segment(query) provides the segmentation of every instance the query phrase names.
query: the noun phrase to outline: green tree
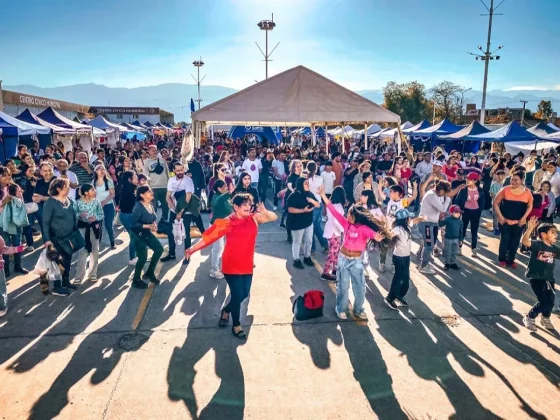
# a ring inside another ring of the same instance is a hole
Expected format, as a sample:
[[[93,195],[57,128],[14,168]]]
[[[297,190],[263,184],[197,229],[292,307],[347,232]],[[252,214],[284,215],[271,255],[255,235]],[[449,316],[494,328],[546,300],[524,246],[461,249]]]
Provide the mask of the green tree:
[[[539,119],[547,119],[552,115],[553,111],[552,104],[550,100],[541,100],[538,105],[537,110],[535,117]]]
[[[426,90],[424,85],[414,81],[409,83],[399,84],[395,82],[390,82],[383,88],[384,100],[384,107],[401,116],[402,121],[418,122],[425,118],[427,114],[427,109],[428,103],[426,97]]]
[[[446,118],[454,122],[460,120],[462,103],[461,102],[460,93],[462,91],[462,87],[449,81],[443,81],[430,89],[432,99],[435,103],[436,111],[436,116],[441,119]]]

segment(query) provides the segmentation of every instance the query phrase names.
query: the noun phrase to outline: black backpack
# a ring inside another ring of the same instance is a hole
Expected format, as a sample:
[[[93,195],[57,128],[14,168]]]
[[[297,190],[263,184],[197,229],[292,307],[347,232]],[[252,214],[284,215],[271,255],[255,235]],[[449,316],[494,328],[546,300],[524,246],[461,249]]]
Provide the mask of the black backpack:
[[[318,290],[310,290],[303,295],[305,296],[298,296],[294,302],[292,310],[297,321],[298,320],[307,320],[323,316],[324,293]]]
[[[156,164],[150,172],[151,173],[155,173],[159,175],[163,173],[164,169],[164,168],[159,161],[159,157]]]

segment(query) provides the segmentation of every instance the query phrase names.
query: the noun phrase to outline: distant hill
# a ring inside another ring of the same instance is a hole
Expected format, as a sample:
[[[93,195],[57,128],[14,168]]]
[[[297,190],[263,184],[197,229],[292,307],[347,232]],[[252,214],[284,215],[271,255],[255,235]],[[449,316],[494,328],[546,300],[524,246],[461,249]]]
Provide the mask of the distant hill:
[[[91,83],[48,88],[42,88],[30,85],[3,86],[8,90],[88,105],[105,106],[147,106],[159,107],[175,114],[175,121],[187,121],[190,117],[190,98],[197,99],[197,85],[174,83],[134,88],[113,88]],[[555,111],[560,111],[560,90],[536,90],[508,91],[495,90],[487,92],[487,108],[514,108],[523,107],[519,100],[528,100],[527,108],[535,113],[539,100],[544,99],[553,101],[553,107]],[[225,97],[238,90],[221,86],[201,86],[202,107]],[[382,89],[356,91],[357,93],[376,103],[383,104],[383,94]],[[481,91],[470,91],[465,94],[464,104],[475,103],[480,107],[482,95]]]

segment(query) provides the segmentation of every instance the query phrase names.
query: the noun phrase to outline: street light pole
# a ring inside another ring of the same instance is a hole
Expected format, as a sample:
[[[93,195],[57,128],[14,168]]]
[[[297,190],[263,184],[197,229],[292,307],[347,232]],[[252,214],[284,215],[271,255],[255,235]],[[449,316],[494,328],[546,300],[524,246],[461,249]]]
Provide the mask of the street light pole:
[[[481,45],[477,48],[484,53],[482,55],[478,54],[468,53],[475,56],[477,61],[480,59],[485,62],[482,98],[480,116],[480,122],[483,126],[485,119],[486,103],[487,85],[488,79],[489,61],[494,59],[499,60],[501,57],[492,55],[497,51],[503,48],[503,46],[499,46],[497,50],[491,52],[491,40],[493,16],[502,14],[495,14],[495,10],[506,0],[502,0],[494,9],[494,0],[490,0],[490,8],[487,7],[485,3],[481,0],[488,11],[489,21],[487,39],[486,51],[483,51]]]
[[[201,81],[200,76],[200,68],[205,65],[200,56],[200,60],[194,61],[193,64],[197,69],[197,79],[196,77],[195,79],[193,75],[191,75],[197,84],[198,92],[198,98],[196,101],[198,104],[198,108],[200,111],[200,105],[203,100],[201,98],[201,83],[204,79],[206,77],[206,73],[204,76]]]
[[[271,61],[269,58],[272,54],[279,44],[279,41],[274,48],[269,54],[268,49],[268,32],[273,30],[276,25],[273,20],[273,13],[271,20],[261,20],[257,25],[261,30],[265,31],[265,52],[263,52],[259,45],[255,42],[260,51],[264,58],[265,64],[265,78],[268,79],[268,62]]]

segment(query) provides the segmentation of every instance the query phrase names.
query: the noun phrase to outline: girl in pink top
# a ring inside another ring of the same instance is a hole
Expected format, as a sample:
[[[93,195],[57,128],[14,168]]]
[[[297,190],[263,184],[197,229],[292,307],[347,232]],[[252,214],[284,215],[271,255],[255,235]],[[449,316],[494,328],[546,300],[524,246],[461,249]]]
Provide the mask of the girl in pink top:
[[[347,219],[337,210],[324,193],[323,185],[317,190],[328,209],[343,228],[343,243],[338,258],[336,276],[337,285],[336,292],[336,313],[339,318],[345,320],[349,309],[348,292],[351,281],[354,295],[353,313],[356,318],[368,320],[363,306],[365,299],[365,283],[364,268],[362,260],[362,254],[366,249],[368,242],[372,240],[378,242],[389,236],[384,225],[374,217],[366,207],[359,205],[354,205],[349,209]]]

